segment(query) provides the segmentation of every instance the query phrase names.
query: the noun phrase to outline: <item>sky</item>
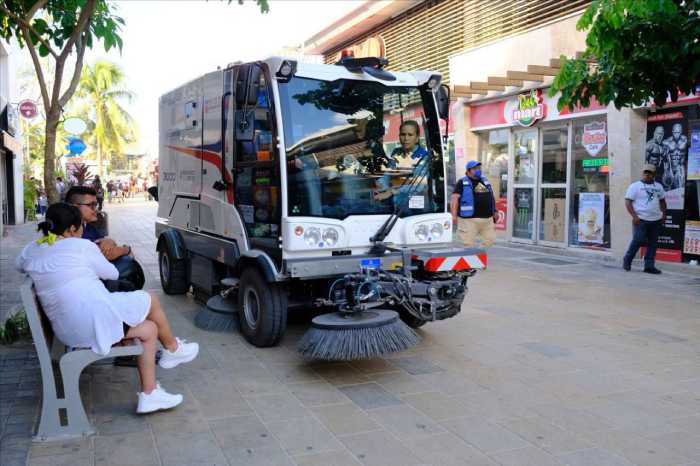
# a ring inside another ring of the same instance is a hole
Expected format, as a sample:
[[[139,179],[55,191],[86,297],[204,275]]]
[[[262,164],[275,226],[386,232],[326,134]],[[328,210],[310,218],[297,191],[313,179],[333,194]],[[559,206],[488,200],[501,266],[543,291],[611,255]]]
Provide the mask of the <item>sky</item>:
[[[105,53],[101,43],[86,54],[86,62],[91,63],[100,58],[106,58],[119,64],[127,76],[126,88],[134,92],[137,98],[126,107],[137,122],[141,136],[138,150],[152,157],[158,157],[158,97],[194,78],[238,60],[249,61],[266,58],[286,46],[297,46],[345,14],[362,4],[365,0],[270,0],[270,13],[262,14],[254,0],[246,0],[242,6],[235,0],[230,4],[225,1],[165,1],[132,0],[115,2],[126,23],[121,33],[124,43],[121,55],[117,52]]]

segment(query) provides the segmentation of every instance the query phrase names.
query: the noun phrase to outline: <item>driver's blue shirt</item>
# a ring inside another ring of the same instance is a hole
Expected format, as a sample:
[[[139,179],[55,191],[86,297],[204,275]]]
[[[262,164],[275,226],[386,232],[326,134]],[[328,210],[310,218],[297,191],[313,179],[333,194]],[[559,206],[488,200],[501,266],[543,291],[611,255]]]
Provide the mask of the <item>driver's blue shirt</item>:
[[[403,152],[402,147],[396,147],[392,152],[389,161],[388,167],[394,169],[398,168],[398,161],[396,157],[400,156]],[[428,153],[426,149],[418,145],[417,145],[412,154],[411,155],[411,159],[415,161],[419,161],[424,157],[428,155]]]
[[[99,231],[99,230],[90,224],[84,224],[83,233],[81,238],[89,240],[94,243],[95,241],[103,238],[104,236]]]
[[[410,158],[415,162],[410,177],[417,181],[417,185],[412,184],[410,179],[406,185],[400,187],[394,197],[394,204],[407,208],[409,197],[415,195],[425,195],[425,184],[429,167],[429,162],[428,151],[424,148],[420,146],[416,146]],[[389,164],[389,168],[398,168],[398,163],[396,157],[402,154],[402,149],[399,147],[392,151]],[[390,186],[390,176],[386,174],[382,183],[386,186]],[[421,179],[425,174],[426,178]]]

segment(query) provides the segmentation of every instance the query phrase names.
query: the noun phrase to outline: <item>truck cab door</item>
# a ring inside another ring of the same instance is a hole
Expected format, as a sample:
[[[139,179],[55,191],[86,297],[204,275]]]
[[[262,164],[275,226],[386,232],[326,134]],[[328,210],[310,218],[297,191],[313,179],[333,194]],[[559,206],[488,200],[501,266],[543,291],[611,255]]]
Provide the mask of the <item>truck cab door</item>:
[[[271,84],[268,70],[258,63],[247,65],[241,65],[236,82],[235,149],[235,186],[234,193],[235,205],[241,217],[251,248],[261,249],[273,258],[281,260],[281,250],[279,246],[281,203],[279,154],[275,145],[276,133]]]

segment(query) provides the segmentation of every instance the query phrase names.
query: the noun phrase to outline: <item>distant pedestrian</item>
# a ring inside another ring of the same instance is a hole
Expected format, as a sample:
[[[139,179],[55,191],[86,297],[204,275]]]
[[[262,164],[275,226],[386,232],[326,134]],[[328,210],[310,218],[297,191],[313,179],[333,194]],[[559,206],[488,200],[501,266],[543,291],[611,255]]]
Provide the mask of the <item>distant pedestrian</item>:
[[[490,247],[496,239],[495,224],[497,217],[497,212],[495,208],[495,201],[491,184],[481,173],[481,163],[473,160],[466,164],[466,176],[456,183],[451,199],[451,211],[454,223],[457,223],[459,237],[466,247],[472,247],[476,245],[476,239],[481,236],[481,247]]]
[[[42,190],[39,195],[38,200],[38,213],[44,217],[46,213],[48,208],[48,199],[45,192]]]
[[[114,192],[114,184],[112,180],[109,180],[106,185],[107,192],[108,196],[108,203],[112,203]]]
[[[94,179],[92,183],[92,186],[95,190],[97,196],[96,197],[98,204],[98,211],[102,211],[103,207],[104,197],[104,190],[99,175],[95,175]]]
[[[634,227],[632,240],[623,260],[623,268],[627,271],[631,270],[632,262],[642,244],[646,241],[646,250],[644,256],[644,273],[657,274],[662,272],[655,267],[655,258],[657,247],[658,236],[666,214],[665,188],[659,183],[655,181],[656,166],[652,164],[646,164],[643,169],[642,179],[631,184],[625,195],[626,208],[632,217]]]
[[[55,185],[58,196],[60,201],[63,201],[65,197],[66,187],[66,185],[63,180],[62,177],[58,176],[60,177],[56,177],[56,181]]]
[[[118,181],[117,186],[117,198],[118,202],[123,203],[125,194],[124,193],[124,184],[122,181]]]

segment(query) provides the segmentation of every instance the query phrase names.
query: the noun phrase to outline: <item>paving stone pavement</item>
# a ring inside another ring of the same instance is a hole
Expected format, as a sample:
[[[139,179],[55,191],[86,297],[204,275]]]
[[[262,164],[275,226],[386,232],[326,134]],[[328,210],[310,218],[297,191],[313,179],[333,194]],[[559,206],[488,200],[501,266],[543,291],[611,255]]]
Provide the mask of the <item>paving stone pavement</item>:
[[[199,305],[189,297],[164,295],[160,289],[154,246],[155,204],[134,200],[122,205],[109,205],[111,237],[132,245],[147,274],[147,288],[159,294],[177,334],[200,343],[201,354],[193,363],[168,371],[159,370],[158,378],[167,389],[185,394],[185,402],[173,411],[144,416],[134,415],[138,376],[133,368],[92,365],[83,376],[84,399],[99,435],[69,443],[31,444],[29,432],[36,415],[40,386],[36,361],[29,346],[0,347],[0,460],[1,465],[155,465],[159,466],[242,465],[437,465],[700,466],[700,282],[694,277],[670,273],[657,277],[569,259],[562,266],[531,261],[541,254],[496,246],[490,250],[489,269],[473,278],[463,312],[451,320],[426,325],[419,331],[424,341],[412,350],[380,359],[354,363],[305,363],[293,350],[307,324],[291,324],[283,341],[277,348],[260,349],[249,346],[238,333],[204,332],[192,324]]]

